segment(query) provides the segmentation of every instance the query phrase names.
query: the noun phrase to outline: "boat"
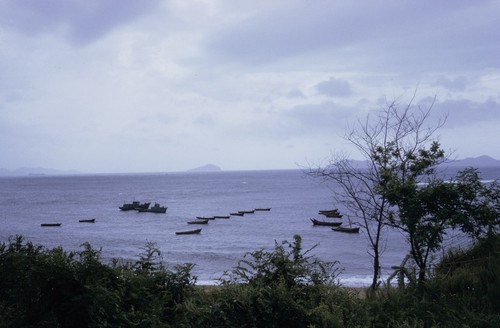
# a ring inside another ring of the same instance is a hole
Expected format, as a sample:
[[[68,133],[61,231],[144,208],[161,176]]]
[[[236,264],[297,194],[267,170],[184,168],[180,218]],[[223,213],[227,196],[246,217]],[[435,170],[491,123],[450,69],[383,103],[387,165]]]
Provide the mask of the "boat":
[[[243,216],[244,214],[245,213],[235,212],[234,213],[230,213],[231,216]]]
[[[62,223],[42,223],[41,226],[44,227],[57,227],[61,226]]]
[[[244,210],[242,211],[238,211],[238,213],[247,214],[251,214],[255,212],[255,210]]]
[[[228,219],[231,217],[229,216],[214,216],[215,219]]]
[[[359,227],[332,227],[332,230],[341,232],[350,233],[359,233]]]
[[[208,224],[208,221],[210,220],[206,219],[198,219],[196,220],[186,222],[189,224]]]
[[[196,230],[182,231],[175,232],[176,235],[181,235],[194,234],[198,234],[200,233],[202,229],[194,229]]]
[[[326,210],[319,210],[319,214],[328,213],[336,213],[340,212],[338,210],[338,208],[334,208],[336,209]]]
[[[255,211],[269,211],[272,209],[270,208],[255,208]]]
[[[146,202],[141,204],[139,201],[134,201],[131,203],[125,203],[121,206],[118,208],[123,211],[135,210],[148,209],[150,205],[150,202]]]
[[[205,217],[197,216],[196,219],[203,220],[214,220],[215,218],[214,216],[210,217]]]
[[[155,203],[151,208],[145,209],[138,209],[139,212],[143,212],[158,213],[166,213],[167,207],[164,207],[159,204],[160,203]]]
[[[337,210],[339,209],[333,209],[331,210],[320,210],[319,209],[318,214],[323,215],[326,217],[333,218],[342,218],[342,214]]]
[[[342,218],[343,216],[342,214],[338,213],[330,213],[326,214],[322,214],[326,217],[329,218]]]
[[[95,223],[95,219],[83,219],[79,220],[79,222],[84,223]]]
[[[313,225],[322,226],[328,226],[337,227],[341,225],[342,223],[343,222],[338,222],[324,221],[318,220],[314,218],[309,219],[312,221]]]

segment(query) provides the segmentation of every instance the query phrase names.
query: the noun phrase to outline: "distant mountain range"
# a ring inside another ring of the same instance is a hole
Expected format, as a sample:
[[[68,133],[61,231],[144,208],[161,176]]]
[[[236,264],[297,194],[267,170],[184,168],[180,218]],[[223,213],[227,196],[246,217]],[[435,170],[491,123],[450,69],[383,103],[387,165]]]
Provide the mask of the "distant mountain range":
[[[496,167],[500,168],[500,160],[497,160],[491,157],[486,155],[481,156],[472,158],[468,158],[457,160],[449,160],[444,163],[440,164],[441,167],[458,168],[472,167],[477,168],[492,167]],[[353,167],[358,168],[362,168],[367,166],[369,162],[360,160],[351,160],[350,162]]]
[[[448,162],[447,161],[444,165],[450,166],[471,167],[495,167],[500,166],[500,160],[497,160],[489,156],[484,155],[479,157],[471,158],[467,158],[459,160],[455,160]]]
[[[13,170],[9,170],[4,168],[0,168],[0,176],[34,176],[57,175],[68,175],[83,174],[75,170],[61,170],[37,167],[39,168],[21,168]],[[453,167],[500,167],[500,161],[489,156],[484,155],[479,157],[460,159],[462,160],[455,160],[449,161],[443,164],[444,166]],[[208,164],[203,166],[198,167],[188,170],[188,172],[212,172],[223,171],[219,166],[212,164]],[[353,161],[361,165],[362,165],[363,161]]]

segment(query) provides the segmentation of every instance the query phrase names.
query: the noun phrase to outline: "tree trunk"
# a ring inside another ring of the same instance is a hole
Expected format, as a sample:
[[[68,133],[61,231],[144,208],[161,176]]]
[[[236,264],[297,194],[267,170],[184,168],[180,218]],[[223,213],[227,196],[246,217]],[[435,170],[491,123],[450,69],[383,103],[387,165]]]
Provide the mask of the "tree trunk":
[[[378,278],[380,275],[380,264],[378,247],[374,248],[374,253],[373,272],[373,278],[372,283],[370,287],[373,291],[377,289],[378,287]]]

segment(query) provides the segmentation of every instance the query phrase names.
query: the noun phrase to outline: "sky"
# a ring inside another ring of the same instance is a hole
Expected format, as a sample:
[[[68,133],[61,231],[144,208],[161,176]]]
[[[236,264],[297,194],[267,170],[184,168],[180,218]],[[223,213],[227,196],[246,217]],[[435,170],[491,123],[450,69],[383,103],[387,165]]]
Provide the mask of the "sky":
[[[376,1],[294,0],[140,0],[0,0],[0,168],[41,167],[90,173],[165,172],[183,171],[210,163],[228,170],[292,169],[323,161],[332,154],[341,152],[356,160],[360,154],[343,138],[347,128],[396,99],[403,106],[416,94],[414,104],[425,104],[434,97],[433,117],[448,114],[447,123],[437,132],[442,147],[458,159],[486,155],[500,160],[500,1],[487,0],[425,1],[380,0]]]

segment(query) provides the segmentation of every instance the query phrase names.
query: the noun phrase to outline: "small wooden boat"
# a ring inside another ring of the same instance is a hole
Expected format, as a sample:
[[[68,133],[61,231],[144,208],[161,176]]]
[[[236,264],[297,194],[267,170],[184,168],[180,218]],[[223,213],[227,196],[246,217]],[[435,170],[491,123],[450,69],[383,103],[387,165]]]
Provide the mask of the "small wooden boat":
[[[318,214],[319,212],[319,214],[328,213],[337,213],[339,212],[337,208],[329,210],[319,210]]]
[[[255,211],[269,211],[272,209],[270,208],[255,208]]]
[[[196,220],[186,222],[189,224],[208,224],[208,221],[210,220],[206,219],[198,219]]]
[[[332,210],[321,210],[317,213],[323,215],[326,217],[333,218],[342,218],[342,216],[338,210],[339,209],[334,209]]]
[[[183,235],[194,234],[198,234],[200,233],[202,229],[194,229],[196,230],[182,231],[175,232],[176,235]]]
[[[79,220],[79,222],[84,223],[95,223],[95,219],[83,219]]]
[[[310,220],[312,221],[313,225],[322,226],[326,226],[337,227],[341,225],[343,223],[341,222],[323,221],[315,219],[316,218],[311,218]]]
[[[42,223],[41,226],[44,227],[57,227],[61,226],[62,223]]]
[[[255,210],[245,210],[243,211],[238,211],[238,213],[249,214],[251,214],[255,212]]]
[[[214,216],[215,219],[228,219],[231,217],[229,216]]]
[[[245,213],[235,212],[234,213],[230,213],[231,216],[243,216],[244,214]]]
[[[329,218],[342,218],[343,216],[342,214],[338,213],[330,213],[326,214],[322,214],[326,217]]]
[[[350,233],[359,233],[359,227],[332,227],[332,230],[341,232]]]
[[[203,220],[214,220],[215,218],[214,216],[210,217],[203,217],[197,216],[196,219]]]

